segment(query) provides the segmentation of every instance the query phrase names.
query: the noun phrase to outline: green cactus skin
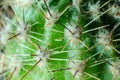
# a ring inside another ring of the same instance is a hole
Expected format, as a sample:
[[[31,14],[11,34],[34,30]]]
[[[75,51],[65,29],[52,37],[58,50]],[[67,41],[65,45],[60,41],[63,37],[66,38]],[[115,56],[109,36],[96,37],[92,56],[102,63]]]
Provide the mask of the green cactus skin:
[[[120,80],[120,71],[119,69],[120,65],[120,61],[119,56],[120,50],[119,46],[120,42],[120,28],[119,30],[120,22],[119,23],[120,15],[120,0],[17,0],[11,1],[5,0],[1,0],[0,3],[0,80]]]

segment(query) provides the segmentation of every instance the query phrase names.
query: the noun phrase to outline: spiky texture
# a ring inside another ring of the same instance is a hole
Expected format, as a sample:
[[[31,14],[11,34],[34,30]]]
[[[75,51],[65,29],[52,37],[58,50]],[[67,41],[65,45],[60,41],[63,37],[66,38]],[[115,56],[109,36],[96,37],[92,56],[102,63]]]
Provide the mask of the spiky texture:
[[[119,52],[120,48],[119,47],[120,42],[119,36],[120,38],[120,31],[119,27],[120,23],[120,12],[119,7],[120,0],[62,0],[17,0],[11,1],[5,0],[1,0],[0,3],[0,80],[119,80],[120,71],[119,69],[120,65]]]

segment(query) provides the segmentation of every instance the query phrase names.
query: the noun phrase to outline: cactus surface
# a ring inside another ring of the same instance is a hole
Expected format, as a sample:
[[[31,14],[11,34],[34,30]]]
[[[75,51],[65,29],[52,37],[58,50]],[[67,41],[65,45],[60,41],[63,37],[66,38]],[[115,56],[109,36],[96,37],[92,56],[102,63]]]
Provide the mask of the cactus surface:
[[[120,13],[120,0],[1,0],[0,3],[0,80],[120,80],[120,57],[119,59],[120,53]]]

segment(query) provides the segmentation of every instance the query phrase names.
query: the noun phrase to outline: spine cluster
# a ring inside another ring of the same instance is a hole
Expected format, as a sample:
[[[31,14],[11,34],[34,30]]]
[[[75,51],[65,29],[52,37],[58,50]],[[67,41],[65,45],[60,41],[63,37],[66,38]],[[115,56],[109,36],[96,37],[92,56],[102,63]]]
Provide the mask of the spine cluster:
[[[119,44],[120,46],[120,38],[119,40],[120,34],[120,21],[119,23],[120,15],[120,0],[62,0],[17,0],[11,1],[5,0],[1,0],[0,3],[0,80],[119,80],[120,70],[119,71],[120,65],[120,61],[119,57],[120,51]]]

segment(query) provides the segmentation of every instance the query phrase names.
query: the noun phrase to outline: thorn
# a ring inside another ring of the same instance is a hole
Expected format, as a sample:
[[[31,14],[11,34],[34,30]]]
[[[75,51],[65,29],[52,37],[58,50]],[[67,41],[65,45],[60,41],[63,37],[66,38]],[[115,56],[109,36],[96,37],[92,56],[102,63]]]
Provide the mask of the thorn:
[[[59,71],[68,70],[72,68],[62,68],[60,69],[49,71],[47,72],[55,72]]]
[[[76,70],[73,76],[74,78],[79,71],[80,70],[78,70]]]
[[[120,23],[119,21],[113,28],[110,33],[110,36],[112,36],[113,32],[119,27]]]
[[[63,27],[67,29],[70,33],[74,35],[74,33],[68,28],[64,25],[58,21],[59,24]]]
[[[96,17],[85,25],[84,28],[88,27],[89,25],[101,16],[103,15],[112,9],[113,6],[111,7]]]
[[[6,80],[11,80],[17,68],[15,67],[9,78]]]
[[[23,22],[25,25],[25,19],[24,12],[24,8],[23,10]]]
[[[19,80],[22,80],[29,74],[31,70],[33,70],[42,59],[40,58],[32,67],[27,73],[26,72],[24,76],[23,74],[23,77]]]
[[[45,0],[43,0],[46,7],[50,16],[52,16],[52,15],[48,6]]]
[[[0,71],[0,75],[1,75],[8,71],[9,70],[5,70],[1,72]]]
[[[17,34],[7,39],[10,40],[15,37],[16,37],[22,33],[17,33]]]

